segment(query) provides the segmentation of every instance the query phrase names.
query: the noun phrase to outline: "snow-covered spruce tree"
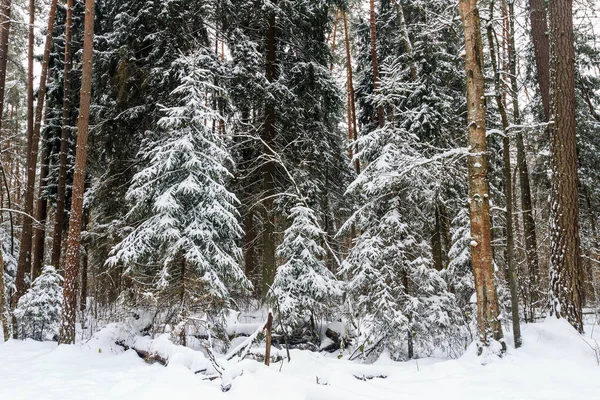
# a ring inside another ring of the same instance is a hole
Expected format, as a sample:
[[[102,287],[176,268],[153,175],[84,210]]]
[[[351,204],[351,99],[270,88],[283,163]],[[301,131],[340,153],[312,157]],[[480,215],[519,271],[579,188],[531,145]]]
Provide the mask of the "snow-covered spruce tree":
[[[227,167],[231,160],[220,134],[210,129],[210,122],[221,117],[207,105],[206,96],[213,92],[211,73],[204,67],[211,58],[199,51],[178,60],[180,85],[173,93],[175,106],[165,109],[166,116],[160,120],[156,140],[146,144],[141,155],[147,162],[146,167],[136,174],[127,196],[133,206],[129,214],[130,220],[137,222],[130,234],[113,249],[109,264],[123,264],[127,266],[126,274],[153,287],[153,299],[161,309],[171,311],[164,323],[182,324],[195,313],[205,313],[218,318],[228,306],[232,293],[244,291],[251,286],[240,267],[241,252],[237,243],[241,233],[236,207],[238,200],[226,187],[230,174]]]
[[[286,261],[279,266],[272,286],[269,293],[269,297],[275,309],[280,315],[285,329],[291,330],[308,325],[312,330],[314,335],[315,324],[326,314],[328,307],[341,297],[341,286],[332,272],[327,269],[324,259],[326,251],[321,245],[326,233],[320,228],[313,210],[300,203],[292,208],[289,217],[292,222],[291,226],[286,230],[282,243],[277,247],[277,256]]]
[[[309,207],[314,210],[321,226],[331,238],[347,214],[348,200],[343,195],[351,174],[345,148],[345,133],[340,122],[343,102],[340,89],[330,71],[331,53],[326,39],[334,14],[329,12],[334,2],[330,0],[281,0],[262,3],[251,0],[221,0],[218,7],[223,13],[224,36],[231,54],[230,79],[224,82],[237,116],[237,124],[228,126],[234,136],[239,137],[233,154],[239,169],[236,192],[243,203],[246,231],[246,268],[265,296],[273,282],[277,264],[275,250],[281,238],[276,233],[286,229],[284,214],[296,204],[288,196],[278,196],[289,191],[292,186],[290,176],[283,171],[282,164],[295,179],[299,179],[306,184],[301,193],[310,200]],[[340,243],[331,243],[332,248]]]
[[[0,226],[0,248],[2,260],[0,274],[2,275],[0,281],[0,295],[4,297],[0,299],[0,321],[4,335],[3,339],[8,340],[10,336],[11,324],[7,321],[10,321],[10,298],[16,289],[15,284],[17,261],[13,255],[18,253],[18,243],[13,243],[17,240],[9,234],[9,228],[6,222]]]
[[[103,266],[111,249],[124,238],[125,229],[128,224],[125,220],[129,204],[125,199],[131,180],[143,161],[138,158],[148,130],[154,130],[163,115],[161,105],[171,105],[171,94],[179,85],[176,60],[183,54],[190,54],[196,47],[214,48],[214,43],[209,43],[208,26],[213,26],[213,1],[201,0],[96,0],[96,18],[92,120],[103,121],[94,128],[94,145],[88,147],[88,173],[90,186],[86,193],[85,208],[93,210],[88,228],[90,235],[86,236],[91,274],[98,272],[94,285],[100,287],[94,299],[102,305],[113,304],[127,283],[120,267],[106,271]],[[82,30],[74,26],[73,54],[76,61],[77,36]],[[77,72],[72,75],[73,87],[77,87]],[[78,16],[76,5],[74,19],[76,25]],[[74,98],[72,104],[78,104]]]
[[[446,205],[456,203],[445,201],[444,197],[464,192],[464,171],[455,161],[463,159],[465,151],[459,147],[464,134],[460,119],[456,119],[456,107],[463,107],[461,60],[459,56],[460,40],[452,26],[453,15],[448,1],[422,2],[397,2],[380,1],[378,14],[378,50],[381,61],[380,73],[381,79],[378,93],[372,94],[368,49],[370,40],[361,39],[361,25],[358,26],[359,50],[357,61],[359,67],[358,102],[361,109],[362,136],[358,142],[360,161],[366,167],[347,191],[360,197],[359,211],[345,224],[346,229],[354,223],[360,234],[344,265],[342,273],[350,277],[349,288],[358,315],[365,315],[365,332],[370,341],[365,348],[365,354],[388,348],[397,359],[428,354],[435,345],[453,351],[465,336],[464,325],[460,310],[440,271],[449,264],[450,236],[450,218]],[[386,125],[375,130],[371,116],[378,105],[383,105],[386,114]]]
[[[427,183],[435,175],[439,175],[439,164],[422,156],[413,148],[414,138],[406,132],[387,126],[382,129],[376,129],[360,140],[361,151],[360,156],[370,161],[349,189],[350,193],[362,193],[362,204],[359,210],[343,227],[342,232],[353,224],[361,232],[343,265],[340,275],[349,277],[348,290],[357,316],[364,317],[361,334],[367,342],[364,348],[365,356],[370,356],[387,349],[397,358],[409,358],[429,354],[435,345],[450,350],[456,350],[456,340],[462,337],[460,312],[439,271],[434,269],[431,248],[421,235],[425,231],[423,211],[419,206],[428,194]],[[418,166],[427,165],[427,170]]]
[[[20,299],[14,313],[18,321],[18,325],[20,329],[19,336],[22,338],[30,338],[41,341],[48,339],[53,339],[58,333],[61,316],[61,310],[63,294],[62,287],[63,278],[58,273],[54,267],[50,266],[45,266],[40,276],[35,280],[30,288]]]

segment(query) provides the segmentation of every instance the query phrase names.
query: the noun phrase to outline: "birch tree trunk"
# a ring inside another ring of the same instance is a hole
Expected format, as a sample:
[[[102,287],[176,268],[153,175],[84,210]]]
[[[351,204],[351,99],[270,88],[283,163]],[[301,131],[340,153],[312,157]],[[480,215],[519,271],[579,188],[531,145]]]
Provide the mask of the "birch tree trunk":
[[[492,339],[499,341],[505,351],[501,324],[498,318],[500,314],[494,276],[492,260],[490,204],[488,174],[488,159],[486,137],[486,110],[483,50],[480,19],[476,0],[459,0],[459,9],[463,25],[465,44],[465,65],[467,82],[468,142],[470,153],[468,160],[468,173],[471,237],[471,250],[477,300],[477,320],[480,344],[485,347],[490,343],[489,333]]]

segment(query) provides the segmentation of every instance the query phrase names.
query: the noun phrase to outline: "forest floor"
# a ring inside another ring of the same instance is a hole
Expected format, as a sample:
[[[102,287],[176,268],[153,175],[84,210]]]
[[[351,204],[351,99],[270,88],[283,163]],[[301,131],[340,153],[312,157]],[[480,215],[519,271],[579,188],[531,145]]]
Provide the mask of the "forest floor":
[[[578,335],[566,322],[550,319],[543,323],[523,325],[524,346],[515,350],[510,339],[508,353],[502,359],[491,355],[484,359],[476,356],[472,350],[456,360],[430,358],[407,362],[393,362],[383,357],[375,363],[368,365],[338,359],[334,356],[296,350],[291,352],[291,362],[277,363],[267,367],[255,361],[245,360],[237,365],[239,370],[230,390],[223,394],[219,380],[205,380],[182,362],[172,362],[166,367],[146,364],[132,351],[119,352],[96,341],[70,346],[58,346],[53,342],[11,341],[0,345],[0,400],[133,399],[230,399],[251,400],[266,399],[307,400],[462,399],[545,399],[600,399],[600,350],[596,341],[600,342],[600,328],[588,326],[585,339]],[[386,376],[363,381],[354,376]]]

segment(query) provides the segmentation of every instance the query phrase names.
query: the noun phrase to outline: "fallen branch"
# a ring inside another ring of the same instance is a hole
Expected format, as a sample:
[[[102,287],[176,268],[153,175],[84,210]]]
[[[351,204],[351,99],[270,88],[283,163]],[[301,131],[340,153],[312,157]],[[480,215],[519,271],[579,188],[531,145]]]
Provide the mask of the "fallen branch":
[[[385,379],[388,377],[385,375],[366,375],[362,374],[364,375],[352,375],[357,379],[363,381],[365,381],[375,379]]]
[[[168,359],[165,358],[155,353],[151,353],[147,351],[134,348],[127,345],[122,341],[117,341],[114,343],[121,347],[126,351],[131,349],[135,351],[139,357],[143,359],[146,363],[151,364],[158,363],[164,366],[168,365]]]

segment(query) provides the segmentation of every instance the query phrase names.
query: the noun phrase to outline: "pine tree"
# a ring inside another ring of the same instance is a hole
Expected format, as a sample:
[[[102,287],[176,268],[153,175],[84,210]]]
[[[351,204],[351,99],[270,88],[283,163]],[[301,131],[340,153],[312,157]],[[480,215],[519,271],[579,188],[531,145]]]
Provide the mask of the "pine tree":
[[[94,51],[94,28],[95,0],[86,0],[85,7],[85,19],[81,85],[79,113],[77,129],[77,139],[76,154],[73,183],[73,198],[71,207],[65,264],[65,278],[61,326],[59,342],[63,344],[73,344],[75,340],[75,324],[77,305],[77,287],[76,283],[79,275],[81,232],[83,221],[83,207],[85,187],[84,183],[86,174],[89,126],[92,83],[92,62]]]
[[[556,316],[566,318],[579,332],[583,332],[582,312],[583,300],[583,275],[580,250],[579,221],[579,194],[578,187],[575,104],[575,66],[572,0],[553,0],[549,5],[550,49],[550,107],[552,124],[551,135],[552,170],[551,215],[552,221],[550,233],[551,242],[550,266],[551,270],[552,310]]]

